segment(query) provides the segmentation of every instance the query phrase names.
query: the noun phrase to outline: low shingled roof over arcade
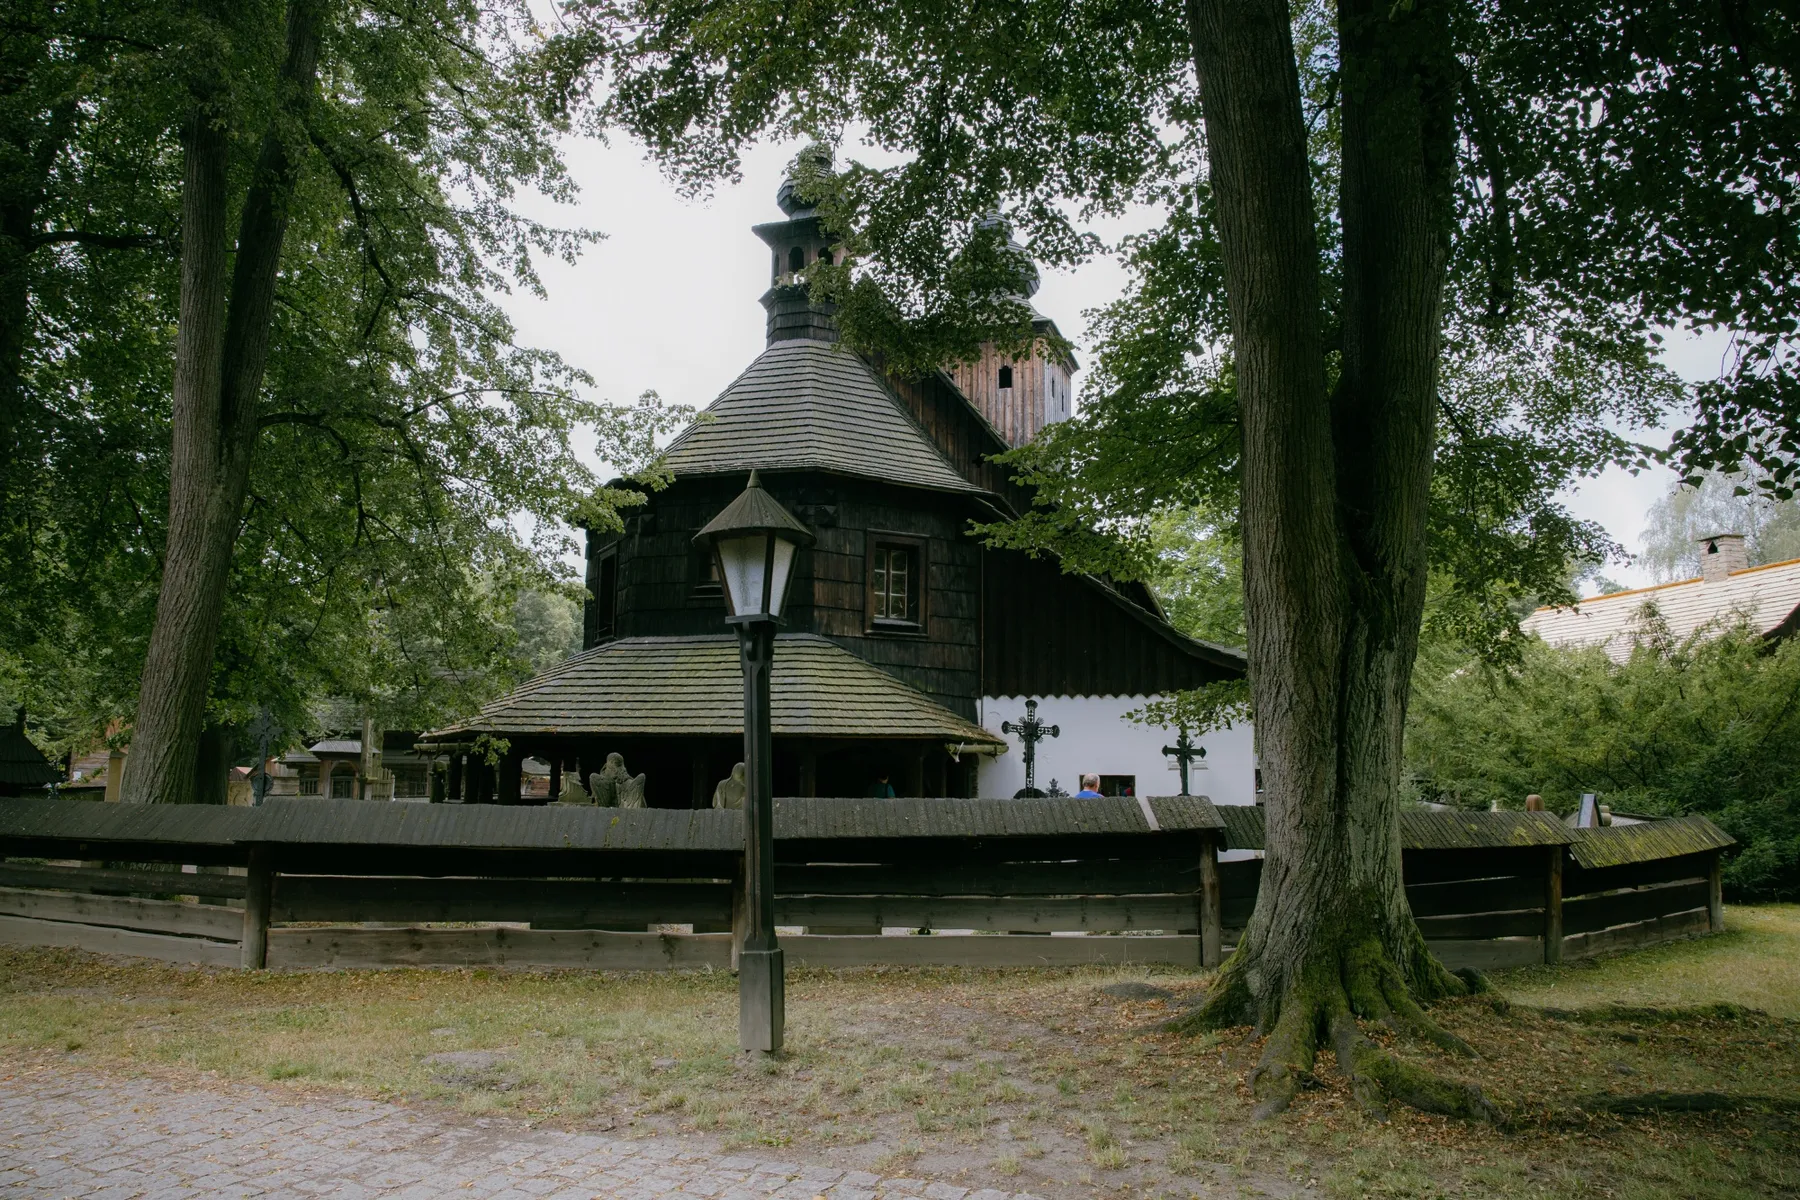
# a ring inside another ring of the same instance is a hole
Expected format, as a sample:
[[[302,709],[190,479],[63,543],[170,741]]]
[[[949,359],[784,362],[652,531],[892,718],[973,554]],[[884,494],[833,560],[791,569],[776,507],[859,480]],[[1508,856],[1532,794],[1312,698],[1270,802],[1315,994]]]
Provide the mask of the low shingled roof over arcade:
[[[466,734],[708,736],[742,734],[743,686],[737,637],[728,635],[625,638],[581,652],[484,707],[475,717],[422,737],[423,741]],[[824,638],[808,634],[778,635],[771,678],[772,728],[774,735],[831,738],[936,740],[992,752],[1005,743],[882,670]]]
[[[983,491],[955,469],[865,359],[840,344],[800,339],[771,344],[668,448],[663,464],[676,476],[734,474],[756,468],[765,471],[818,471],[949,492],[976,493]]]

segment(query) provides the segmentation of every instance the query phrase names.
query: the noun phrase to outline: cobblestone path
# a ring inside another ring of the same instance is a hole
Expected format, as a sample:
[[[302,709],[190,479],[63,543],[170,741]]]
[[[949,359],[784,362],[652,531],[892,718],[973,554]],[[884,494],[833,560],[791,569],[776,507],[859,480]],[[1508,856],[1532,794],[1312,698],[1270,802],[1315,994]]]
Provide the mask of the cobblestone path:
[[[151,1080],[38,1068],[0,1078],[0,1197],[171,1200],[206,1197],[469,1197],[481,1200],[813,1200],[902,1200],[1034,1200],[1021,1193],[970,1190],[937,1183],[701,1151],[676,1138],[636,1140],[529,1129],[512,1120],[478,1121],[363,1100],[293,1096],[225,1084],[190,1090]]]

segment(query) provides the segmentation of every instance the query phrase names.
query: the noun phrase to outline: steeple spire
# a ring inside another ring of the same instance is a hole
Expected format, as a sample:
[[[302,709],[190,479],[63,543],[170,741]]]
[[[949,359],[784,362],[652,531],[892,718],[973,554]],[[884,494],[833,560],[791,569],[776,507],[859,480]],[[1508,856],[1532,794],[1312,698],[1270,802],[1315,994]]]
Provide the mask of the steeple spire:
[[[823,228],[816,209],[802,199],[798,177],[803,170],[829,169],[833,157],[830,148],[813,142],[797,155],[777,192],[777,201],[788,219],[754,226],[752,231],[771,248],[771,287],[760,300],[768,313],[768,343],[794,339],[837,341],[838,335],[833,317],[835,305],[813,303],[801,272],[818,262],[837,263],[841,253]]]

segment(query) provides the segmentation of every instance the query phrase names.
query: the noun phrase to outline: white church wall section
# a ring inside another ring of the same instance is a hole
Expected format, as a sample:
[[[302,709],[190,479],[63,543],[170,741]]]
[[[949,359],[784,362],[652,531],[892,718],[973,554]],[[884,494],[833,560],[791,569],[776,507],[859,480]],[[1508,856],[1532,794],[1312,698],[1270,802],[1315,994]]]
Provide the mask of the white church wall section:
[[[994,758],[981,758],[978,777],[979,795],[989,797],[1011,796],[1025,785],[1024,760],[1018,736],[1001,733],[1002,721],[1018,722],[1024,716],[1026,699],[1038,700],[1037,716],[1046,724],[1060,727],[1058,738],[1044,737],[1037,745],[1036,786],[1047,790],[1052,779],[1067,793],[1079,791],[1081,774],[1134,777],[1137,796],[1175,795],[1181,790],[1176,760],[1161,751],[1175,742],[1177,731],[1144,726],[1127,719],[1126,714],[1144,706],[1146,697],[983,697],[981,704],[981,724],[1008,742],[1007,752]],[[1251,804],[1255,802],[1255,753],[1252,727],[1240,723],[1228,729],[1210,731],[1196,741],[1207,753],[1190,768],[1190,793],[1209,797],[1215,804]]]

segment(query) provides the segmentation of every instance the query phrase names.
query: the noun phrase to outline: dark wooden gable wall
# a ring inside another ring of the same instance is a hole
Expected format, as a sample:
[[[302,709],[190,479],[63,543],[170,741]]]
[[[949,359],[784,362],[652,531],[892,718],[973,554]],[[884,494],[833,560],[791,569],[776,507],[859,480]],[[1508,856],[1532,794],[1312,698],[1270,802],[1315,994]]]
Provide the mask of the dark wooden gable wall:
[[[982,694],[988,696],[1155,695],[1244,675],[1242,665],[1227,655],[1210,653],[1173,634],[1157,618],[1084,578],[1065,574],[1056,563],[1007,550],[984,550]]]
[[[936,373],[913,380],[887,375],[888,383],[956,470],[972,482],[994,494],[1018,513],[1028,510],[1031,502],[1029,491],[1013,483],[1009,471],[987,460],[1010,448],[944,374]]]
[[[961,532],[970,512],[968,498],[814,473],[764,475],[764,487],[815,532],[816,544],[799,556],[788,600],[787,629],[824,635],[970,720],[977,718],[980,674],[980,547]],[[599,565],[607,555],[617,555],[615,638],[725,633],[723,597],[706,583],[704,556],[693,546],[692,539],[744,486],[741,477],[680,479],[629,515],[623,535],[590,537],[587,586],[594,592],[603,574]],[[869,555],[884,533],[922,551],[924,624],[920,633],[873,630],[868,611]],[[603,640],[594,618],[603,606],[596,598],[587,604],[586,646]]]

